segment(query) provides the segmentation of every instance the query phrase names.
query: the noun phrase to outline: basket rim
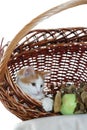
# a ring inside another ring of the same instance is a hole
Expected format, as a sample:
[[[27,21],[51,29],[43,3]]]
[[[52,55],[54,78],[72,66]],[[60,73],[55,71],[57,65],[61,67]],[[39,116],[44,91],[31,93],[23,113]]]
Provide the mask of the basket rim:
[[[16,55],[12,57],[11,56],[8,62],[8,63],[12,63],[10,62],[13,61],[14,59],[14,61],[19,57],[24,54],[32,53],[28,55],[32,55],[31,56],[36,54],[37,52],[39,54],[41,52],[42,55],[43,53],[42,52],[46,51],[45,50],[45,49],[49,51],[46,52],[50,53],[50,49],[56,49],[58,47],[63,47],[61,48],[68,47],[66,48],[71,47],[77,46],[80,47],[84,46],[84,48],[87,48],[87,42],[81,42],[77,43],[79,42],[72,43],[68,42],[69,43],[59,43],[54,45],[54,44],[43,47],[35,49],[32,49],[28,51],[24,51],[23,53],[19,54],[17,55],[19,56]],[[16,59],[16,57],[17,57],[17,58]]]

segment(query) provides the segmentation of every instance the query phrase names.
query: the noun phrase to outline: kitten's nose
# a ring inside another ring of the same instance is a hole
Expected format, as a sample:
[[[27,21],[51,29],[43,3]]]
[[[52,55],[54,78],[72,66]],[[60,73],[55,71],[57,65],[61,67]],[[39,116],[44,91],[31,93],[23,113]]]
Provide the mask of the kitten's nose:
[[[37,91],[38,94],[40,94],[40,91]]]

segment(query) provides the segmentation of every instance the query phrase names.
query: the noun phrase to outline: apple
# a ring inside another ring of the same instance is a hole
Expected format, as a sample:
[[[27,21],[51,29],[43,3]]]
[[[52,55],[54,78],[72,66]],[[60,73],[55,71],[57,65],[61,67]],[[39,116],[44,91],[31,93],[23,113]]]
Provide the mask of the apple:
[[[62,103],[60,111],[63,115],[68,115],[73,114],[75,109],[77,105],[76,99],[76,95],[74,94],[64,94],[62,98]]]

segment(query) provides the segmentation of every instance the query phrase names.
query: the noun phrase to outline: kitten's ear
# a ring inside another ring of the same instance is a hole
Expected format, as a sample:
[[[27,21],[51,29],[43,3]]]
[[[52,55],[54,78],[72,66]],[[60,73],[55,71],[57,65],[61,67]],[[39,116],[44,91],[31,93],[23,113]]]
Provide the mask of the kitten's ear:
[[[29,66],[27,67],[26,67],[24,71],[24,75],[25,77],[30,76],[35,74],[34,68],[30,66]]]
[[[44,79],[49,73],[50,72],[43,72],[42,70],[41,75]]]

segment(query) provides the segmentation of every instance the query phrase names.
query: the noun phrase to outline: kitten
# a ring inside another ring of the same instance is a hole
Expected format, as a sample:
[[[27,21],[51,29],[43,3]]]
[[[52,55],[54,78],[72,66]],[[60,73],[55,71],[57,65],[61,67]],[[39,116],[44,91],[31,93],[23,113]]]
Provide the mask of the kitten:
[[[19,70],[19,72],[17,74],[17,78],[16,82],[23,92],[24,92],[33,98],[37,100],[40,100],[42,103],[43,108],[47,111],[51,111],[52,109],[53,104],[53,100],[51,98],[45,97],[43,90],[44,92],[44,79],[48,72],[39,71],[35,71],[33,67],[29,66],[27,67],[25,67]]]

